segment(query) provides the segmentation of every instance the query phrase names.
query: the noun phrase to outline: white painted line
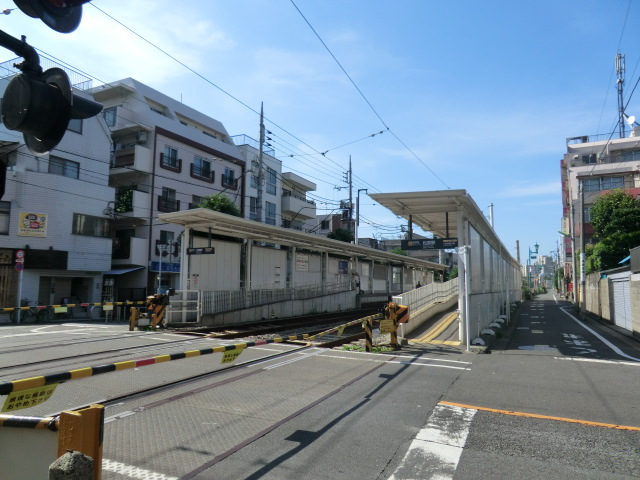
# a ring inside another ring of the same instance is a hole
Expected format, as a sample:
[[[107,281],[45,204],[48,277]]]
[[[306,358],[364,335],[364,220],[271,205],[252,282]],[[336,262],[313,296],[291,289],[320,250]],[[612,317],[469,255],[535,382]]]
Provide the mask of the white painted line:
[[[395,471],[388,480],[401,480],[416,479],[416,472],[419,472],[421,480],[449,480],[453,478],[469,432],[470,424],[477,410],[448,405],[439,404],[435,408],[428,420],[427,425],[419,432],[412,442],[406,454]]]
[[[131,478],[139,480],[178,480],[178,477],[169,476],[156,472],[129,465],[107,459],[102,459],[102,470],[119,474]]]
[[[623,361],[613,360],[595,359],[575,357],[554,357],[554,359],[581,362],[601,363],[608,364],[623,365],[639,367],[640,363]]]
[[[585,325],[578,319],[563,308],[560,309],[571,318],[579,325],[594,335],[613,350],[616,353],[621,356],[629,359],[635,361],[640,362],[640,358],[633,357],[623,352],[621,349],[614,345],[602,336],[589,327]]]

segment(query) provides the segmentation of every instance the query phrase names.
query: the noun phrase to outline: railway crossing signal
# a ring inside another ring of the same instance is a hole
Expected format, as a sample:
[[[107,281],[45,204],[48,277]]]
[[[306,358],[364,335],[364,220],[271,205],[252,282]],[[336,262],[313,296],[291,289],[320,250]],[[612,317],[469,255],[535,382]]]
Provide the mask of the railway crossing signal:
[[[61,33],[69,33],[75,30],[80,24],[82,13],[82,5],[92,0],[14,0],[14,2],[23,13],[33,18],[39,18],[49,27]]]

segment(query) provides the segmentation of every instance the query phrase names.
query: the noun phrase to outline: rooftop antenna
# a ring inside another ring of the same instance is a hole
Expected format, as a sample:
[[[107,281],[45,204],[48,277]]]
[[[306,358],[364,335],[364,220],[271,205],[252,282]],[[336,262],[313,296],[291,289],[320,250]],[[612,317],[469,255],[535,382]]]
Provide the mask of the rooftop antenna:
[[[623,97],[624,74],[625,70],[625,56],[618,52],[616,56],[617,89],[618,93],[619,129],[620,138],[625,138],[625,119]]]

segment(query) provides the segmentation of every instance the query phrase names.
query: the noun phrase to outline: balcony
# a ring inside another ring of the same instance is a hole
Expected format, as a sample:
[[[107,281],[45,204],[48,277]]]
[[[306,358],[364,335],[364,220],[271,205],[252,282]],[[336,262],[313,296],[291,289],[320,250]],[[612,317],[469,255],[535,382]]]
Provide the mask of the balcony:
[[[112,264],[127,265],[131,264],[140,265],[147,265],[148,259],[148,249],[149,247],[147,239],[135,237],[123,238],[120,243],[114,251],[112,259]]]
[[[113,175],[121,173],[127,173],[132,170],[150,173],[152,172],[151,150],[148,148],[140,145],[135,145],[112,152],[110,167],[110,174]]]
[[[190,176],[193,178],[204,181],[208,183],[213,183],[215,178],[215,171],[210,170],[210,168],[205,168],[199,167],[192,163],[190,165]]]
[[[164,153],[160,153],[160,167],[164,169],[172,171],[176,173],[181,173],[182,169],[182,159],[174,158],[169,157],[165,158]]]
[[[168,213],[175,212],[180,210],[180,202],[179,200],[167,198],[160,195],[157,202],[157,209],[159,212]]]
[[[238,179],[234,179],[233,177],[227,177],[229,176],[223,174],[221,182],[223,187],[224,187],[231,190],[237,190],[238,186]]]
[[[293,193],[287,190],[283,190],[283,195],[281,201],[281,208],[283,216],[287,214],[295,217],[295,219],[306,219],[315,218],[316,214],[316,207],[315,202],[304,197]]]
[[[151,205],[151,196],[149,193],[140,191],[133,189],[126,190],[116,195],[116,212],[120,217],[135,218],[145,218],[149,216],[149,212]]]

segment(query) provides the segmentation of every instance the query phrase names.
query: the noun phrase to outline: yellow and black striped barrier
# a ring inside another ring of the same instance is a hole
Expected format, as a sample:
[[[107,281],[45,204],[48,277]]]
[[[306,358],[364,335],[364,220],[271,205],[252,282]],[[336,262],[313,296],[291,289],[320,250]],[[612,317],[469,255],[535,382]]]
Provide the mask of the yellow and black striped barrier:
[[[0,414],[0,427],[11,427],[33,429],[46,429],[56,432],[58,429],[58,417],[37,417],[25,416],[3,415]]]
[[[308,340],[337,331],[341,328],[363,322],[368,319],[368,322],[382,315],[376,315],[356,320],[315,335],[301,334],[270,339],[263,339],[255,341],[229,345],[224,345],[202,349],[168,354],[137,360],[132,360],[97,366],[81,368],[63,372],[0,383],[0,395],[8,395],[14,392],[26,390],[112,372],[119,371],[172,361],[217,353],[223,353],[234,350],[242,350],[250,347],[273,343],[280,343],[284,341],[301,340]]]
[[[146,305],[146,301],[125,301],[125,302],[83,303],[66,304],[46,305],[37,305],[14,307],[1,307],[0,312],[9,313],[18,310],[25,310],[36,309],[40,310],[50,308],[56,309],[57,308],[85,307],[98,306],[112,306],[135,305]]]

